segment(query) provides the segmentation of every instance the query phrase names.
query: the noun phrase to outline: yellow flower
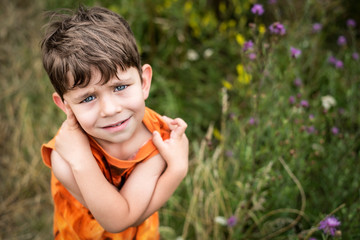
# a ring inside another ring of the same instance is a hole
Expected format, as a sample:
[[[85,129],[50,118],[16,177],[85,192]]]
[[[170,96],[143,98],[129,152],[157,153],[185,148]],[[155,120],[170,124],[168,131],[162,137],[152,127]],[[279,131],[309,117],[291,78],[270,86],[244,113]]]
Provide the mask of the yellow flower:
[[[237,43],[241,46],[243,46],[243,45],[245,42],[245,38],[239,33],[237,34],[236,35],[236,39]]]
[[[231,83],[225,80],[223,80],[222,83],[225,88],[229,90],[231,90],[233,86]]]
[[[205,14],[201,21],[201,25],[204,27],[209,28],[207,27],[214,28],[217,24],[216,19],[214,15],[213,14],[208,12],[208,13]]]
[[[266,28],[264,24],[260,24],[258,28],[258,30],[260,34],[264,34],[266,32]]]
[[[196,13],[192,12],[190,15],[189,20],[189,24],[192,29],[193,33],[193,34],[195,37],[199,37],[201,32],[198,22],[199,22],[199,17]]]
[[[172,1],[170,0],[165,0],[164,4],[164,8],[167,9],[171,7],[172,3]]]
[[[222,136],[219,130],[215,128],[214,127],[213,133],[214,137],[218,140],[222,140]]]
[[[236,68],[237,69],[238,77],[237,75],[237,80],[238,80],[240,84],[244,84],[245,85],[249,84],[252,78],[252,76],[246,72],[243,65],[242,64],[238,64]]]
[[[229,20],[228,23],[228,27],[230,28],[234,28],[236,25],[236,21],[232,19],[233,20]]]
[[[184,9],[186,13],[187,13],[191,11],[193,6],[192,2],[188,1],[187,1],[184,6]]]
[[[237,73],[240,75],[244,73],[244,66],[242,64],[238,64],[236,67]]]
[[[235,8],[235,12],[237,15],[241,15],[242,11],[242,7],[241,9],[240,5],[236,5]]]
[[[226,11],[226,7],[225,3],[221,2],[219,5],[219,9],[221,13],[225,13]]]

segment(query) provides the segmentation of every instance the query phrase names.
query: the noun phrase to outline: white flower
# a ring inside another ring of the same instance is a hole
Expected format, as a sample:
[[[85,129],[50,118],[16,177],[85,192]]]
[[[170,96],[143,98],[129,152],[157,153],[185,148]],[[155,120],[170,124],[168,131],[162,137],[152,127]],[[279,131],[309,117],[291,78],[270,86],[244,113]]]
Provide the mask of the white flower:
[[[209,48],[205,50],[203,54],[204,58],[206,59],[212,56],[214,52],[212,49]]]
[[[322,105],[326,111],[327,110],[331,108],[331,107],[336,105],[336,101],[332,96],[328,95],[325,95],[327,96],[323,96],[321,99],[322,103]]]
[[[215,222],[223,226],[226,226],[227,224],[227,219],[225,217],[221,216],[216,216],[215,218]]]
[[[190,48],[187,52],[187,57],[189,61],[195,61],[199,59],[199,55],[195,50],[191,49]]]

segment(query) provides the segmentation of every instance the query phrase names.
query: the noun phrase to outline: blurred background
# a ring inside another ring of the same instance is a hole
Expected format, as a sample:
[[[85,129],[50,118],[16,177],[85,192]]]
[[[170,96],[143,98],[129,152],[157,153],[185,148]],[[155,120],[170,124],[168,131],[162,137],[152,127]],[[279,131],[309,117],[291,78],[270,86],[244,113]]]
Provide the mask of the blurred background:
[[[52,138],[65,117],[51,101],[53,89],[43,68],[40,55],[40,43],[46,21],[43,12],[63,8],[76,8],[81,3],[87,6],[104,6],[124,16],[130,24],[138,42],[143,62],[152,65],[154,74],[151,92],[146,104],[161,114],[185,119],[189,126],[187,132],[190,142],[190,167],[188,175],[174,195],[160,211],[161,235],[165,239],[360,239],[360,178],[359,174],[360,134],[359,125],[360,87],[359,48],[360,2],[353,0],[183,0],[106,0],[102,1],[42,0],[37,1],[21,0],[0,0],[0,133],[0,239],[52,239],[52,203],[50,193],[50,170],[42,163],[39,146]],[[330,215],[339,221],[332,225],[328,220]]]

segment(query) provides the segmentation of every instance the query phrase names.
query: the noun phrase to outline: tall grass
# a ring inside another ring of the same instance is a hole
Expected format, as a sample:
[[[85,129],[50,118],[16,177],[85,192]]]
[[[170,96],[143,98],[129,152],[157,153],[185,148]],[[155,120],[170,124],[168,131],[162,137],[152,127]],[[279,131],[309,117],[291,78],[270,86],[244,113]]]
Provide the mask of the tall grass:
[[[359,143],[360,101],[359,60],[354,59],[352,54],[359,51],[358,27],[346,27],[346,20],[353,16],[347,14],[342,1],[335,0],[317,1],[277,1],[276,5],[261,0],[266,13],[258,17],[250,12],[254,2],[246,1],[101,1],[87,0],[84,4],[105,6],[123,15],[131,24],[141,50],[143,61],[153,65],[154,76],[150,99],[146,103],[162,114],[183,117],[189,124],[188,133],[191,149],[189,174],[174,195],[160,211],[161,233],[164,239],[300,239],[317,238],[358,239],[360,235],[360,206]],[[41,144],[52,137],[64,118],[51,101],[52,88],[42,67],[39,50],[43,11],[61,7],[76,7],[78,3],[71,1],[16,1],[1,3],[0,18],[2,25],[0,32],[0,81],[2,93],[0,97],[1,160],[0,177],[0,239],[52,239],[52,207],[49,184],[50,171],[42,163],[39,152]],[[318,229],[319,222],[330,214],[342,221],[336,236],[328,236]],[[284,25],[287,34],[279,36],[270,33],[269,26],[277,21]],[[336,67],[327,60],[332,56],[342,61],[343,67]],[[337,102],[328,108],[323,105],[326,95]],[[339,47],[337,40],[340,35],[346,36],[347,44]],[[291,46],[302,51],[297,58],[291,56]],[[323,27],[320,32],[314,33],[312,27],[318,21]],[[254,43],[251,49],[244,51],[244,43],[250,40]],[[249,53],[255,54],[257,58],[250,60]]]
[[[1,181],[0,190],[0,239],[51,239],[52,218],[51,207],[51,198],[49,194],[49,171],[44,167],[39,154],[39,150],[42,142],[49,137],[56,127],[52,123],[56,117],[54,110],[49,101],[51,90],[43,71],[39,51],[41,17],[40,13],[42,8],[39,2],[23,1],[12,1],[8,2],[2,1],[1,6],[0,20],[2,24],[0,36],[0,48],[1,56],[0,73],[1,94],[0,98],[1,160],[0,177]]]

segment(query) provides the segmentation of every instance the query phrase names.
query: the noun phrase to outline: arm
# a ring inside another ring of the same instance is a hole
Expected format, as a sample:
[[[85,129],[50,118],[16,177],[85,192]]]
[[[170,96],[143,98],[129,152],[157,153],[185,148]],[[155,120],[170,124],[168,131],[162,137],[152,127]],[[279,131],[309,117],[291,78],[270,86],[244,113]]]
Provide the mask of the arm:
[[[137,225],[141,223],[152,214],[156,211],[169,199],[186,175],[188,170],[188,147],[189,143],[185,133],[187,125],[182,119],[178,118],[174,120],[167,117],[163,117],[167,123],[171,130],[171,134],[168,140],[163,141],[159,133],[154,132],[153,137],[153,141],[162,156],[165,160],[167,164],[166,170],[160,177],[158,181],[152,198],[149,205],[141,218],[134,224]]]
[[[56,139],[55,148],[51,156],[54,174],[73,195],[77,199],[87,207],[92,213],[96,219],[107,231],[114,232],[122,231],[132,225],[143,213],[148,205],[154,190],[157,181],[164,168],[164,162],[160,156],[154,157],[145,162],[138,165],[133,172],[125,185],[131,187],[127,187],[119,193],[117,189],[106,180],[98,166],[91,152],[87,137],[82,131],[70,109],[67,109],[67,118],[62,127]]]

